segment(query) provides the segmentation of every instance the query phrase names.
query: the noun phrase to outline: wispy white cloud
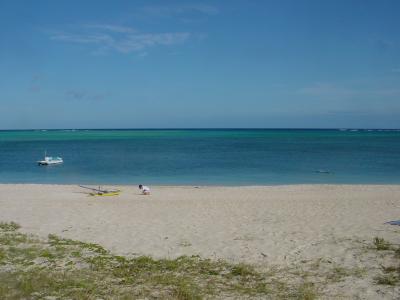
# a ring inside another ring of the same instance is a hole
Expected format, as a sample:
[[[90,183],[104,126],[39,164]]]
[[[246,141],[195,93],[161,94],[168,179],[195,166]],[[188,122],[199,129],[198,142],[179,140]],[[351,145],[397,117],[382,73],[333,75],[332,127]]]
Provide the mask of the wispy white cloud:
[[[215,15],[219,13],[219,11],[217,7],[211,5],[196,3],[191,4],[175,5],[152,5],[146,6],[140,9],[140,13],[150,16],[157,17],[171,17],[179,15],[191,14]]]
[[[56,33],[51,36],[52,40],[68,42],[76,43],[91,44],[111,44],[114,42],[112,36],[111,36],[107,34],[78,34],[60,33]]]
[[[334,84],[330,83],[317,83],[307,87],[301,88],[296,91],[296,94],[300,94],[309,96],[322,97],[341,97],[343,98],[355,96],[388,96],[386,97],[395,96],[400,96],[400,89],[391,87],[358,87],[347,87]]]
[[[341,96],[349,96],[353,95],[358,92],[357,91],[332,84],[328,83],[317,83],[307,87],[301,88],[296,91],[299,95],[300,94],[311,96],[325,96],[329,95],[336,96],[340,95]]]
[[[69,100],[78,101],[100,101],[106,98],[110,94],[106,93],[93,93],[78,89],[70,89],[65,92],[65,94]]]
[[[190,33],[186,32],[145,33],[141,33],[130,27],[121,26],[106,24],[93,24],[89,25],[80,26],[78,33],[59,32],[51,34],[50,39],[57,41],[82,44],[90,44],[96,47],[94,52],[103,54],[110,50],[122,53],[141,52],[149,48],[159,46],[170,46],[183,43],[190,37]]]
[[[387,88],[383,89],[375,90],[371,91],[372,93],[378,96],[400,96],[400,89],[398,88]]]
[[[189,39],[190,34],[186,32],[180,32],[176,33],[170,33],[148,34],[140,34],[127,36],[124,40],[114,41],[111,45],[111,47],[120,52],[127,53],[134,51],[138,51],[143,50],[147,48],[152,47],[159,45],[168,46],[176,44],[183,43],[188,37]]]
[[[122,33],[131,33],[136,32],[136,30],[130,27],[124,26],[115,25],[107,24],[87,24],[83,26],[89,29],[95,29],[107,31],[111,32]]]

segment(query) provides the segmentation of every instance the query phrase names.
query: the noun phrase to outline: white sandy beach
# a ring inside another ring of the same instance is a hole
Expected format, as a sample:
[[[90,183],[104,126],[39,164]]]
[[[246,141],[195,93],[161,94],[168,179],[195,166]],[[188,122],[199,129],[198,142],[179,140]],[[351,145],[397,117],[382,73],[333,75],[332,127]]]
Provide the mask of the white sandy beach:
[[[156,257],[173,257],[198,254],[203,257],[218,258],[261,265],[294,266],[303,262],[324,259],[346,267],[374,264],[363,258],[359,249],[370,244],[376,235],[396,244],[400,244],[400,227],[384,224],[388,221],[400,219],[400,185],[300,185],[278,186],[235,187],[152,187],[152,195],[142,196],[136,186],[121,186],[122,194],[114,197],[89,197],[84,189],[71,185],[3,184],[0,189],[0,221],[15,221],[21,225],[23,231],[38,234],[44,237],[51,233],[68,238],[97,243],[118,254],[133,255],[150,255]],[[376,288],[367,289],[368,283],[359,283],[358,290],[364,297],[373,299],[377,294]]]

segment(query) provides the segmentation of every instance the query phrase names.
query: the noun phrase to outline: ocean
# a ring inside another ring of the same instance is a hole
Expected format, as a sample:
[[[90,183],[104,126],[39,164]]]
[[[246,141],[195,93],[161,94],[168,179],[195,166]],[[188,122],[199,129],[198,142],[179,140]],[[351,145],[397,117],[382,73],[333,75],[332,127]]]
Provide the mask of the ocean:
[[[180,185],[267,185],[312,183],[325,184],[333,183],[350,184],[400,184],[400,130],[357,130],[353,129],[321,130],[289,129],[212,129],[86,130],[52,130],[0,131],[0,183],[46,183],[69,184],[113,184]],[[61,156],[64,160],[63,165],[47,166],[38,166],[37,161],[43,159],[45,150],[49,156]]]

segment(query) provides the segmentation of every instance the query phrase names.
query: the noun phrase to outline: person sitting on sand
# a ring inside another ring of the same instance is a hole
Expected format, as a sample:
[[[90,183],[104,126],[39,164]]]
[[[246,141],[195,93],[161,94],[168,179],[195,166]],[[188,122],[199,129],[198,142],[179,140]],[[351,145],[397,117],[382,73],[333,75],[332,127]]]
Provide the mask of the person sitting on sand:
[[[142,194],[146,195],[150,195],[150,188],[146,186],[144,186],[140,184],[139,187],[140,190],[142,190]]]

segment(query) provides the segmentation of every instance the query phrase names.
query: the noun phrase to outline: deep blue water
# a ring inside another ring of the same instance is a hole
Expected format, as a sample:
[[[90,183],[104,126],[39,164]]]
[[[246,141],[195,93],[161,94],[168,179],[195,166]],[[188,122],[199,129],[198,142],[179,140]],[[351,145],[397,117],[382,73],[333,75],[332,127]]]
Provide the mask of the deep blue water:
[[[0,183],[48,183],[121,184],[206,185],[257,185],[311,183],[400,183],[400,131],[392,130],[346,130],[228,129],[230,130],[102,130],[0,131]],[[55,166],[40,167],[35,162],[42,158],[46,149],[48,155],[64,157],[64,164]]]

